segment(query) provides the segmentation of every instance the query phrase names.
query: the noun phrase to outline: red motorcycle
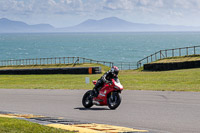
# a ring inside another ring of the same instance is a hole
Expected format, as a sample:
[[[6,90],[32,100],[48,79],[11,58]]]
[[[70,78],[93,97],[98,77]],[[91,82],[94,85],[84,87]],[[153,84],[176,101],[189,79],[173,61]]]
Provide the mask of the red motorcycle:
[[[111,109],[115,109],[120,105],[121,101],[121,99],[120,94],[123,89],[123,87],[120,82],[118,78],[112,79],[112,82],[110,83],[104,83],[104,84],[100,91],[99,90],[99,95],[96,97],[94,97],[90,94],[92,94],[92,90],[87,91],[84,95],[82,99],[82,103],[85,108],[89,108],[93,106],[93,105],[102,106],[107,106]],[[95,85],[97,81],[93,81],[94,86]]]

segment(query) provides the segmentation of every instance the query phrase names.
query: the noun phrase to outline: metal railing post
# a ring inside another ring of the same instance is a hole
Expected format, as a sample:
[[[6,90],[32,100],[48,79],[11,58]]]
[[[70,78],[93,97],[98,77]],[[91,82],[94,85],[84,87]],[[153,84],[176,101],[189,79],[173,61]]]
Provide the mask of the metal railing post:
[[[78,56],[78,64],[80,64],[80,58]]]
[[[61,64],[61,58],[59,56],[59,64]]]
[[[161,55],[161,49],[160,52],[160,60],[162,58]]]
[[[158,53],[155,53],[155,62],[157,59],[157,55],[156,54]]]

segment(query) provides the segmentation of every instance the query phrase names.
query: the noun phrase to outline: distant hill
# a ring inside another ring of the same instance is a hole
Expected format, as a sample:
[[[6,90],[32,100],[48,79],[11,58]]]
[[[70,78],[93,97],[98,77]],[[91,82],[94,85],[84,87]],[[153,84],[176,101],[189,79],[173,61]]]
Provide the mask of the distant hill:
[[[150,24],[134,23],[123,20],[116,17],[108,17],[110,18],[105,18],[100,20],[96,20],[90,19],[83,22],[77,25],[71,27],[59,28],[55,28],[52,26],[48,24],[43,24],[29,25],[23,22],[18,21],[14,21],[4,18],[0,19],[0,33],[15,32],[142,32],[161,31],[200,31],[200,27],[184,26],[161,25],[155,24]]]
[[[23,22],[17,21],[13,21],[6,18],[1,18],[0,21],[0,30],[1,34],[2,32],[6,33],[13,32],[11,33],[16,32],[46,32],[53,31],[55,28],[52,26],[48,24],[43,24],[29,25]]]
[[[83,22],[75,26],[64,28],[60,29],[60,31],[75,32],[135,32],[154,31],[200,31],[200,27],[184,26],[176,26],[166,25],[150,24],[134,23],[123,20],[116,17],[108,17],[110,18],[106,18],[99,20],[94,20],[90,19]]]

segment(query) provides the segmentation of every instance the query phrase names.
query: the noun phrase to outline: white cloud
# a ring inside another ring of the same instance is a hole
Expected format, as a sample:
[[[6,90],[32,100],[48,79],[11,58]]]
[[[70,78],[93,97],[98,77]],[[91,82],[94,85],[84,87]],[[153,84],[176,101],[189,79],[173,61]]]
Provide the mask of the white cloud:
[[[108,8],[109,10],[109,8],[113,10],[129,10],[133,9],[134,6],[133,1],[129,0],[117,0],[119,1],[115,0],[104,0],[103,6]]]
[[[11,19],[24,20],[30,23],[35,23],[46,22],[50,21],[55,24],[60,24],[60,22],[55,22],[61,20],[65,20],[71,23],[79,23],[77,21],[83,20],[89,18],[96,18],[94,19],[102,18],[110,16],[115,16],[123,18],[131,21],[138,22],[144,22],[148,21],[152,23],[168,22],[172,23],[176,23],[179,19],[183,20],[182,22],[187,19],[187,25],[192,24],[188,19],[191,17],[196,17],[196,21],[200,23],[200,19],[198,19],[200,14],[200,0],[0,0],[0,17],[7,17]],[[53,18],[58,19],[53,21]]]

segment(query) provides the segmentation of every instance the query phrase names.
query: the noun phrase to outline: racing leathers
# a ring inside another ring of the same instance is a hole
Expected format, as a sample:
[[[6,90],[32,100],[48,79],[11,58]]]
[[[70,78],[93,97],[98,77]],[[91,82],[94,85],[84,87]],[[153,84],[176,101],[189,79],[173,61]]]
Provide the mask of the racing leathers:
[[[114,78],[118,78],[118,76],[112,72],[111,71],[110,69],[108,72],[107,72],[99,79],[98,80],[94,88],[93,87],[94,96],[97,97],[99,93],[99,92],[103,86],[105,82],[106,83],[112,83],[112,79]]]

